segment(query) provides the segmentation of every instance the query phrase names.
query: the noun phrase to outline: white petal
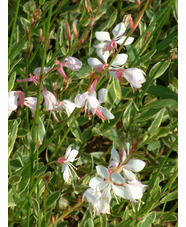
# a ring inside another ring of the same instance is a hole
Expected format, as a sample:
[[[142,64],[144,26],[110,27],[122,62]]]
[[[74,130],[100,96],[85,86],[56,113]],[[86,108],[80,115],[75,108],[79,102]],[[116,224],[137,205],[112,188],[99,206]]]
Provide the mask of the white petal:
[[[135,159],[133,159],[129,161],[125,166],[125,168],[134,172],[138,172],[142,170],[145,166],[145,162],[141,160]]]
[[[123,35],[126,29],[124,23],[122,22],[117,25],[115,27],[112,32],[114,37],[114,39],[116,39],[120,36]]]
[[[74,110],[76,106],[74,103],[68,100],[63,100],[64,104],[64,107],[68,116],[72,115],[71,114]]]
[[[99,192],[95,193],[95,190],[91,188],[89,188],[83,193],[82,200],[83,202],[85,196],[88,202],[94,204],[92,203],[96,203],[95,202],[98,198],[99,197],[95,194],[98,194],[99,196]]]
[[[107,168],[101,165],[97,165],[99,166],[96,166],[97,173],[102,177],[103,177],[103,178],[108,180],[109,178],[109,172]]]
[[[70,154],[71,150],[71,146],[73,145],[69,145],[67,149],[65,154],[65,158],[68,158]]]
[[[111,155],[112,159],[118,163],[120,162],[120,158],[118,153],[114,147],[113,147],[111,151]]]
[[[101,61],[100,61],[96,58],[88,58],[88,60],[87,60],[89,65],[94,68],[97,68],[102,66],[103,65]]]
[[[113,183],[119,184],[123,184],[125,180],[119,173],[112,173],[111,175],[111,179]]]
[[[123,172],[124,176],[127,180],[131,181],[136,179],[135,175],[132,171],[128,170],[125,168],[123,168]]]
[[[18,93],[17,95],[16,91],[10,91],[12,92],[8,92],[8,111],[11,112],[14,110],[16,110],[18,106]]]
[[[99,32],[100,31],[96,32],[95,33],[96,39],[100,41],[111,41],[110,36],[111,35],[107,32],[102,31],[104,32],[101,31]]]
[[[93,177],[89,182],[89,186],[97,191],[103,190],[108,183],[103,181],[103,180],[97,177]]]
[[[79,94],[75,97],[75,103],[78,109],[79,108],[80,108],[84,106],[85,104],[85,102],[88,97],[88,92],[84,92],[86,93],[81,94],[83,95]]]
[[[71,175],[72,177],[72,174],[70,168],[67,166],[69,165],[67,165],[64,172],[63,173],[63,177],[66,182],[68,182],[68,181],[70,177]]]
[[[107,63],[108,58],[110,54],[109,51],[103,51],[103,49],[96,49],[96,52],[99,57],[106,63]]]
[[[98,49],[103,49],[110,43],[106,41],[107,42],[103,42],[96,45],[94,47]]]
[[[129,195],[125,192],[127,192],[125,188],[121,186],[112,185],[112,187],[114,194],[117,194],[115,195],[119,196],[123,198],[125,198]]]
[[[77,150],[73,149],[70,153],[68,158],[67,159],[68,163],[69,161],[72,162],[73,162],[75,158],[79,152]]]
[[[65,61],[65,66],[72,70],[73,71],[78,71],[82,66],[82,62],[78,59],[74,57],[67,57],[66,59],[65,57],[64,63]]]
[[[112,63],[112,66],[116,67],[119,66],[123,65],[127,60],[128,56],[127,54],[118,54]]]
[[[128,142],[124,143],[126,144],[127,150],[127,155],[129,155],[130,151],[130,143]]]
[[[99,90],[98,95],[99,103],[105,103],[106,102],[106,98],[107,96],[108,90],[104,88],[103,88]]]
[[[123,146],[122,151],[123,151],[122,158],[122,162],[124,162],[126,158],[126,152]]]
[[[128,38],[125,43],[124,45],[126,46],[131,44],[134,40],[134,38],[132,37],[128,37]],[[126,38],[126,36],[122,36],[118,41],[117,39],[116,44],[117,42],[120,46]]]
[[[99,106],[99,108],[103,115],[109,120],[114,119],[115,118],[113,114],[105,107],[103,107]]]

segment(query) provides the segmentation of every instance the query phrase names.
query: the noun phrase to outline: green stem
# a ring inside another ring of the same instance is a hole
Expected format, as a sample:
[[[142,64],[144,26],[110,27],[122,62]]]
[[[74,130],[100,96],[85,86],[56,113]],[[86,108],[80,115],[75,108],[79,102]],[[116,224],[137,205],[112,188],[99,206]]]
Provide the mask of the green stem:
[[[13,37],[15,32],[13,31],[15,31],[15,27],[18,13],[19,10],[20,0],[17,0],[17,4],[15,14],[12,28],[10,40],[9,44],[8,57],[10,55],[12,43],[13,41]]]

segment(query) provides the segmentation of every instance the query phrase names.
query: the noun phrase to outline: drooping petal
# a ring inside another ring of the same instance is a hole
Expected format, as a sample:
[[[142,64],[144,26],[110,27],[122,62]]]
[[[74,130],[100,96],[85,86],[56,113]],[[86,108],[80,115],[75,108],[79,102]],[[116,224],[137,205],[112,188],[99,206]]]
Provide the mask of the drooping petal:
[[[74,57],[69,57],[65,58],[65,59],[63,63],[65,67],[67,67],[73,71],[78,71],[82,66],[82,62],[78,59]]]
[[[35,74],[40,75],[41,69],[41,67],[39,67],[35,69],[33,73],[35,76]],[[44,67],[43,73],[45,73],[45,74],[49,72],[51,69],[50,67]]]
[[[126,189],[122,186],[112,185],[112,187],[114,194],[115,194],[120,197],[125,198],[127,197]]]
[[[112,31],[114,38],[115,39],[116,39],[122,35],[123,35],[126,29],[124,23],[122,22],[118,24],[117,24],[113,30]]]
[[[111,41],[110,36],[111,35],[107,32],[102,31],[98,32],[100,31],[96,32],[95,31],[95,36],[97,40],[102,41]]]
[[[79,152],[77,150],[73,149],[70,153],[67,159],[68,162],[73,162]]]
[[[94,68],[97,68],[102,66],[103,65],[101,61],[100,61],[96,58],[88,58],[88,60],[87,60],[89,65]]]
[[[72,174],[70,169],[67,164],[65,170],[63,173],[63,177],[66,182],[68,182],[70,177],[72,176]]]
[[[103,190],[104,188],[108,183],[97,177],[93,177],[89,182],[89,186],[97,191]]]
[[[128,37],[128,39],[126,41],[124,45],[126,46],[131,44],[134,40],[134,38],[132,37]],[[123,37],[119,37],[121,38],[115,42],[118,43],[120,45],[123,43],[126,38],[126,36],[121,36]]]
[[[11,91],[9,92],[8,93],[8,109],[9,113],[10,113],[15,110],[17,109],[18,105],[18,93],[17,95],[16,91]]]
[[[113,114],[105,107],[99,106],[99,108],[103,115],[109,120],[114,119],[115,118]]]
[[[124,176],[127,180],[131,181],[136,179],[135,175],[132,171],[128,170],[125,168],[123,168],[123,172]]]
[[[108,180],[109,178],[109,172],[107,168],[101,165],[97,165],[99,166],[96,166],[97,173],[102,177],[103,177],[103,178]]]
[[[99,57],[106,63],[107,63],[108,58],[110,54],[109,51],[103,51],[103,49],[96,49],[96,52]]]
[[[126,54],[118,54],[112,63],[113,68],[114,67],[121,66],[124,64],[125,64],[126,60],[127,62],[128,55]]]
[[[112,173],[111,174],[111,181],[114,183],[119,184],[123,184],[125,180],[119,173],[114,173],[116,172]]]
[[[118,153],[114,147],[112,147],[111,154],[112,159],[116,162],[119,163],[120,162],[120,158]]]
[[[106,101],[106,97],[107,97],[108,90],[104,88],[103,88],[99,90],[98,95],[98,99],[100,104],[103,103],[107,102]]]
[[[37,98],[35,97],[26,97],[24,100],[24,105],[25,105],[31,109],[31,110],[35,111],[36,110],[37,102]]]
[[[145,162],[141,160],[135,159],[133,159],[129,161],[125,166],[125,168],[134,172],[138,172],[142,170],[145,166]]]
[[[99,101],[97,99],[94,95],[94,93],[91,93],[88,97],[87,99],[89,111],[90,109],[93,115],[94,115],[98,106],[99,106]]]
[[[86,92],[82,94],[78,94],[75,98],[75,103],[78,109],[79,108],[80,108],[84,106],[85,104],[85,102],[88,97],[88,92]]]

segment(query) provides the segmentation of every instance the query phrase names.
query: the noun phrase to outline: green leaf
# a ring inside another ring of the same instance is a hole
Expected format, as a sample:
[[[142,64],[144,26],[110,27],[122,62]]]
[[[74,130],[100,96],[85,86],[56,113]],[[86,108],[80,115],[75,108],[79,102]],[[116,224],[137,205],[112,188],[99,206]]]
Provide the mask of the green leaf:
[[[167,99],[165,98],[169,99],[173,99],[177,101],[178,99],[178,94],[177,94],[169,89],[170,88],[168,88],[164,86],[160,85],[158,86],[150,86],[147,91],[149,94],[154,95],[157,97],[161,97]]]
[[[13,149],[15,141],[17,137],[18,127],[19,124],[17,120],[15,120],[13,124],[12,130],[9,135],[8,138],[8,157],[9,157]]]
[[[13,72],[11,75],[11,76],[8,82],[8,90],[9,92],[13,89],[16,77],[16,72]]]
[[[30,0],[23,5],[23,10],[26,14],[31,15],[34,11],[35,7],[36,9],[36,5],[34,1],[35,0]]]
[[[175,4],[173,6],[173,14],[177,22],[178,22],[178,0],[175,0]]]
[[[146,216],[143,218],[143,220],[138,223],[137,227],[152,227],[152,225],[155,220],[156,216],[156,212],[152,212],[150,213]]]
[[[160,148],[161,147],[161,143],[158,141],[150,143],[149,144],[147,147],[147,150],[152,151],[153,151]]]
[[[44,124],[42,118],[39,118],[39,131],[38,135],[39,133],[39,138],[40,144],[42,144],[44,139],[45,133],[46,133]]]
[[[91,71],[91,67],[88,65],[84,66],[79,70],[79,71],[75,73],[75,76],[73,76],[73,79],[80,79],[90,77]]]
[[[124,128],[127,128],[130,121],[132,110],[133,112],[133,104],[131,101],[125,110],[122,117],[122,121]]]
[[[15,204],[12,194],[12,192],[8,192],[8,207],[11,207],[16,206],[16,202]]]
[[[9,177],[8,181],[10,185],[11,184],[14,185],[19,183],[21,181],[22,177],[23,176],[16,175],[12,175],[14,176]]]
[[[166,37],[168,38],[166,38],[162,41],[156,46],[157,51],[161,51],[164,50],[169,47],[170,49],[170,46],[173,40],[178,37],[178,31],[177,31],[175,32],[174,32],[171,34]]]
[[[59,192],[55,192],[53,193],[47,197],[46,202],[46,209],[49,209],[58,199],[60,195],[60,193]]]
[[[164,197],[160,202],[160,203],[164,203],[170,201],[179,199],[178,198],[178,191],[177,190],[172,192],[168,194],[166,194],[168,195]]]
[[[84,227],[94,227],[94,223],[92,218],[89,218],[85,223]]]
[[[121,100],[121,89],[119,80],[115,78],[113,78],[113,82],[115,94],[118,99]]]
[[[149,73],[149,77],[155,79],[156,79],[162,75],[167,69],[169,66],[171,61],[169,60],[167,61],[159,62],[155,64],[152,68]]]

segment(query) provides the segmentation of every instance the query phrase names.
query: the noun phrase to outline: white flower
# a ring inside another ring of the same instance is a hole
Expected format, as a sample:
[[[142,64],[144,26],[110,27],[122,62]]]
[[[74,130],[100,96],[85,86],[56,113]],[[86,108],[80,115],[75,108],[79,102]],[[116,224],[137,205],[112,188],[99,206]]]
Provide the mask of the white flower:
[[[12,112],[13,111],[17,109],[18,105],[18,95],[16,91],[12,91],[8,92],[8,118]]]
[[[141,160],[137,159],[130,159],[126,164],[122,165],[123,172],[124,176],[127,180],[131,181],[136,179],[136,177],[134,173],[141,171],[145,166],[145,162]],[[119,154],[114,147],[112,148],[111,152],[111,156],[113,160],[109,165],[109,168],[114,167],[112,168],[117,168],[119,164],[123,163],[126,159],[126,158],[129,154],[129,143],[126,143],[127,149],[127,154],[124,148],[122,148],[122,154],[119,155]]]
[[[143,184],[137,180],[133,180],[131,181],[130,181],[124,185],[125,189],[126,189],[125,192],[126,199],[128,199],[132,201],[132,202],[136,202],[136,199],[141,199],[145,190],[145,187],[148,186]]]
[[[145,76],[146,75],[141,69],[135,68],[129,68],[125,70],[124,69],[124,73],[123,75],[125,78],[130,84],[132,88],[135,87],[133,88],[140,89],[142,87],[142,83],[144,83],[146,81]]]
[[[117,48],[117,44],[121,45],[126,38],[126,36],[123,36],[124,33],[126,29],[124,23],[122,22],[118,24],[117,24],[113,30],[112,29],[113,38],[111,41],[110,34],[108,32],[102,31],[95,32],[96,39],[103,42],[95,46],[95,47],[99,49],[103,49],[105,51],[113,50],[113,51]],[[124,45],[129,45],[133,42],[134,38],[133,37],[129,37],[126,41]]]
[[[66,57],[68,58],[64,58],[66,59],[62,62],[63,66],[67,67],[73,71],[78,71],[82,66],[82,62],[77,59],[78,58],[72,57]]]
[[[72,175],[71,171],[72,171],[75,173],[76,177],[77,175],[74,169],[75,169],[75,168],[72,163],[74,161],[75,161],[76,156],[78,155],[78,151],[74,149],[72,151],[71,148],[72,145],[70,145],[67,149],[65,155],[65,157],[60,157],[58,160],[59,163],[63,165],[62,166],[63,177],[66,182],[69,182],[71,177],[72,177]]]
[[[98,56],[103,60],[105,64],[104,64],[99,60],[96,58],[88,58],[88,63],[91,67],[95,68],[97,72],[103,72],[108,65],[107,62],[109,55],[109,51],[105,51],[105,52],[101,49],[97,49],[96,51]],[[120,68],[120,66],[124,65],[127,60],[128,56],[127,54],[118,54],[112,63],[110,69],[109,67],[109,72],[111,76],[113,76],[117,78],[117,76],[115,73],[114,75],[112,74]]]
[[[123,186],[123,185],[125,181],[123,177],[118,173],[109,173],[108,169],[105,167],[100,165],[96,167],[97,172],[103,179],[96,177],[94,177],[90,180],[89,185],[92,188],[96,191],[101,191],[103,196],[104,200],[110,202],[111,198],[111,191],[113,191],[114,195],[121,196],[119,197],[125,198],[125,190]]]
[[[106,214],[110,214],[110,207],[109,202],[104,199],[101,192],[100,191],[96,191],[92,188],[88,188],[84,193],[82,199],[83,201],[86,196],[87,201],[92,204],[94,213],[96,214],[94,215],[100,215],[100,213]]]
[[[34,75],[38,74],[36,75],[40,75],[41,69],[41,67],[39,67],[35,69],[33,73]],[[47,74],[45,73],[47,73],[52,69],[49,67],[44,67],[43,73]]]
[[[24,100],[24,105],[25,105],[31,109],[32,111],[36,111],[37,102],[37,98],[35,97],[26,97]]]
[[[69,117],[74,110],[76,106],[74,103],[68,100],[64,100],[60,102],[58,102],[56,109],[59,111],[63,110],[64,108],[68,116]]]

